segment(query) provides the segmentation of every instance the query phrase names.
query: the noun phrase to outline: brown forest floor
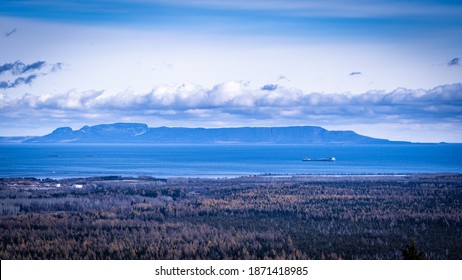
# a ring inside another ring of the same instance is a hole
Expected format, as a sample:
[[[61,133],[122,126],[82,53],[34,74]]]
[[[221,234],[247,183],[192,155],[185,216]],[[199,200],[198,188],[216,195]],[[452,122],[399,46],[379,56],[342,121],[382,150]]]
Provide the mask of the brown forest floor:
[[[107,177],[79,179],[46,180],[32,179],[0,179],[0,259],[402,259],[401,251],[412,239],[429,259],[462,259],[462,174],[421,174],[405,176],[294,176],[283,177],[257,176],[215,179],[195,178],[174,178],[168,179]]]

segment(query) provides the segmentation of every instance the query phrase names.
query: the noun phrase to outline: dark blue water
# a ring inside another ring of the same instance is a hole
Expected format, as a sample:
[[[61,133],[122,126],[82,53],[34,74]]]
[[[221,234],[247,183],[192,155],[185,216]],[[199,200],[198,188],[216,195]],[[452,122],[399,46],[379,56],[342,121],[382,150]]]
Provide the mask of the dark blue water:
[[[177,176],[211,177],[234,176],[256,174],[396,174],[450,172],[462,173],[462,144],[364,145],[138,145],[89,145],[67,144],[0,144],[0,177],[22,177],[53,178],[98,176],[108,175],[172,177]],[[303,157],[324,158],[332,156],[336,158],[336,162],[302,162]]]

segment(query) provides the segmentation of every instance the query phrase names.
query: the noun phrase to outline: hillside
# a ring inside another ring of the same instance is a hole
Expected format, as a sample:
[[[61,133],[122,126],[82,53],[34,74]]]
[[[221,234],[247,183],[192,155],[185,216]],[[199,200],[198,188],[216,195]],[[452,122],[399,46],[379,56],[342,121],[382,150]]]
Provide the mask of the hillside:
[[[78,130],[74,130],[69,127],[62,127],[45,136],[31,138],[24,141],[30,143],[141,143],[164,144],[223,144],[228,143],[259,144],[378,144],[395,143],[388,140],[369,137],[358,134],[352,131],[330,131],[318,126],[263,127],[216,128],[188,128],[164,127],[150,128],[146,124],[134,123],[117,123],[113,124],[104,124],[92,126],[85,126]]]
[[[380,144],[395,143],[388,140],[368,137],[356,133],[352,131],[330,131],[321,127],[313,126],[269,127],[212,128],[179,128],[167,127],[149,128],[146,124],[134,123],[116,123],[114,124],[104,124],[93,126],[85,126],[78,130],[74,130],[69,127],[58,128],[51,133],[44,136],[31,138],[24,141],[30,143],[141,143],[164,144],[218,144],[231,143],[254,144],[356,144]]]

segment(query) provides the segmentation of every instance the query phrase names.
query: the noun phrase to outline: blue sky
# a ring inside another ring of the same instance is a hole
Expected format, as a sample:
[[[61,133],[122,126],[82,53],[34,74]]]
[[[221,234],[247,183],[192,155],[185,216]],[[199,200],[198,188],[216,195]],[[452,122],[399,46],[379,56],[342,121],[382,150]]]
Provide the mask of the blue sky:
[[[350,129],[366,135],[391,139],[433,142],[462,142],[462,65],[462,3],[458,1],[391,1],[333,0],[243,1],[179,0],[49,1],[0,1],[0,135],[31,135],[44,134],[59,126],[70,126],[76,129],[84,125],[118,122],[142,122],[152,126],[220,127],[255,126],[317,125],[330,129]]]

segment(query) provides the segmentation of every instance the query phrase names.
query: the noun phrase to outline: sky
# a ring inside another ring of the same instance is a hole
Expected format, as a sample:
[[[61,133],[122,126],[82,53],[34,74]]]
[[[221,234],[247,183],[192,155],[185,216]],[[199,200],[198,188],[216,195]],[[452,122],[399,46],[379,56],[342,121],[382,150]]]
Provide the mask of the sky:
[[[85,0],[57,1],[1,0],[0,5],[0,136],[44,135],[59,127],[67,126],[78,129],[85,125],[121,122],[145,123],[152,127],[221,127],[313,125],[332,130],[352,130],[371,137],[420,142],[462,142],[462,1],[404,0],[371,1],[355,0],[256,0],[252,1],[172,0]]]

